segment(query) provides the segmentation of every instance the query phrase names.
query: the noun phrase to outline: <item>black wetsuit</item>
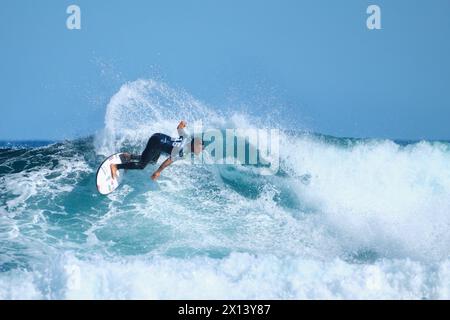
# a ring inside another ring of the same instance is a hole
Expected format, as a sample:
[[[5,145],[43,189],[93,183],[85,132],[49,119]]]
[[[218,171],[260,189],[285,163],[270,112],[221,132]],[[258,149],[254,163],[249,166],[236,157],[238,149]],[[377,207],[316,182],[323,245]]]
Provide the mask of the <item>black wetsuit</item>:
[[[143,170],[149,163],[153,164],[157,162],[162,152],[163,153],[170,155],[173,160],[181,159],[184,155],[187,143],[191,140],[188,134],[186,134],[184,130],[179,130],[180,138],[173,138],[165,134],[159,133],[153,134],[148,141],[145,149],[141,155],[131,155],[131,160],[138,160],[116,165],[118,169]]]

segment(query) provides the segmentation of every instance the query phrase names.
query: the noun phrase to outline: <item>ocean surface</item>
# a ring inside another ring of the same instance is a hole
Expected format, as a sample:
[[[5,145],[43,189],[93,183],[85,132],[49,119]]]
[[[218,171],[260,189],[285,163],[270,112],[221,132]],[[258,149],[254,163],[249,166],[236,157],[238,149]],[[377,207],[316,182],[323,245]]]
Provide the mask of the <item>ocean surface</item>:
[[[393,141],[385,139],[364,139],[338,138],[305,132],[284,131],[274,119],[215,110],[201,103],[185,92],[151,80],[138,80],[123,85],[106,107],[104,128],[89,137],[64,142],[32,141],[0,143],[0,299],[450,299],[450,143],[442,141]],[[182,118],[191,123],[201,120],[205,126],[213,128],[281,128],[280,169],[276,175],[258,175],[247,166],[192,164],[180,161],[165,170],[156,184],[149,178],[155,166],[150,165],[143,171],[127,172],[121,187],[109,196],[102,196],[96,192],[95,175],[98,166],[107,155],[120,151],[141,152],[150,134],[159,132],[176,135],[176,125]]]

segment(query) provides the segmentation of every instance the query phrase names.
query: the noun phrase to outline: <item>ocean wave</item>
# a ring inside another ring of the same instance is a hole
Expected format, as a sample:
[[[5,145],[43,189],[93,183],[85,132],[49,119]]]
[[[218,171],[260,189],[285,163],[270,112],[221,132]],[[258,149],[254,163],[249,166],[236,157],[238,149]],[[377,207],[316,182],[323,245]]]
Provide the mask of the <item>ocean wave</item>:
[[[29,298],[164,298],[285,299],[308,298],[384,298],[449,299],[450,217],[450,145],[446,142],[429,141],[399,142],[383,139],[340,138],[284,129],[280,131],[280,170],[274,175],[260,175],[247,166],[177,162],[165,171],[157,184],[150,180],[152,164],[143,171],[127,172],[121,188],[107,197],[97,194],[94,172],[105,156],[118,151],[140,152],[151,134],[157,132],[175,135],[177,122],[183,118],[191,124],[201,121],[204,128],[279,128],[275,120],[238,113],[228,113],[203,104],[185,92],[152,80],[139,80],[125,84],[110,100],[105,115],[105,127],[93,137],[41,146],[26,146],[0,149],[0,299]]]
[[[0,299],[200,299],[446,299],[449,294],[448,284],[450,280],[450,261],[444,261],[433,267],[409,260],[381,260],[373,264],[363,265],[349,263],[339,259],[324,261],[294,257],[279,257],[271,255],[258,256],[245,253],[233,253],[222,259],[213,259],[206,257],[196,257],[189,259],[169,258],[165,257],[127,258],[116,261],[109,261],[96,257],[81,260],[68,254],[58,259],[44,272],[11,271],[0,275]]]

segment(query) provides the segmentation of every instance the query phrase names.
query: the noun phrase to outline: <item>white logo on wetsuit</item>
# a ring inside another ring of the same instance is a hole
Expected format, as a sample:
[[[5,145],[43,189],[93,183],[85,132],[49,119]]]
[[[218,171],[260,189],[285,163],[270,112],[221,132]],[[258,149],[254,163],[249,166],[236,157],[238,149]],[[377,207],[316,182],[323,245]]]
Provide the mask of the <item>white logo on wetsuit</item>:
[[[184,157],[184,149],[186,146],[191,140],[190,136],[186,133],[184,129],[179,129],[178,132],[180,137],[175,139],[171,138],[173,139],[171,156],[173,161],[180,159]]]

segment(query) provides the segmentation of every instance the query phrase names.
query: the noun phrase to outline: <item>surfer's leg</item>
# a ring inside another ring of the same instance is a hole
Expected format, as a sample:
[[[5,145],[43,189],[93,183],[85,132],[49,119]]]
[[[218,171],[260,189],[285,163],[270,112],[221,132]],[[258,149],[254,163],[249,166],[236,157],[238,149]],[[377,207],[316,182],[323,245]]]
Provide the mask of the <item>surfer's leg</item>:
[[[132,161],[140,161],[141,159],[141,155],[132,154],[125,152],[120,155],[120,160],[121,158],[122,163],[126,163]]]
[[[161,151],[161,139],[159,134],[154,134],[149,140],[146,147],[141,156],[140,163],[145,166],[149,163],[156,163],[160,155]]]
[[[141,170],[145,168],[145,166],[141,161],[139,162],[129,162],[121,164],[114,165],[117,169],[134,170]]]
[[[160,138],[158,134],[154,134],[149,140],[145,149],[141,155],[139,156],[134,155],[130,155],[130,159],[135,159],[140,161],[136,162],[131,161],[126,163],[116,165],[116,169],[137,170],[141,170],[145,168],[148,163],[156,163],[160,155]]]
[[[140,161],[141,159],[141,155],[130,154],[130,160],[135,160]]]

